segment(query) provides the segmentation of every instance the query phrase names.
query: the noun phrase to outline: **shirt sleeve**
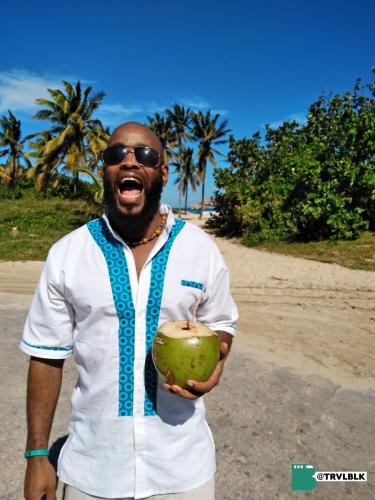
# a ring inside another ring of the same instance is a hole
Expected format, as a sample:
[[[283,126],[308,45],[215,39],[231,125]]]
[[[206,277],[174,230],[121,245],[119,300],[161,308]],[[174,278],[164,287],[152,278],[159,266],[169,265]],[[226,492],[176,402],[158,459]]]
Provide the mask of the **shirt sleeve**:
[[[73,340],[74,318],[73,308],[64,296],[64,272],[54,268],[54,259],[50,252],[44,268],[26,320],[20,345],[20,349],[25,353],[29,355],[41,358],[56,359],[62,359],[71,355],[73,351]]]
[[[205,324],[211,329],[216,331],[220,330],[235,335],[236,331],[236,326],[238,318],[238,312],[230,291],[229,272],[220,254],[215,260],[216,261],[211,271],[211,278],[203,294],[202,302],[197,311],[197,320]]]

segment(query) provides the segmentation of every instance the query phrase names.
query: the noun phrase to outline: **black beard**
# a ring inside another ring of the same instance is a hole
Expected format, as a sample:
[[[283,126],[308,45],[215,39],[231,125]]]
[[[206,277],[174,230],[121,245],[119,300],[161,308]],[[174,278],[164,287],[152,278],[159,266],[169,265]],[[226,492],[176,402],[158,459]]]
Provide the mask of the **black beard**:
[[[126,242],[136,242],[144,238],[148,228],[159,208],[161,195],[163,187],[163,181],[161,171],[148,190],[144,186],[145,194],[145,202],[142,211],[136,214],[124,214],[117,208],[112,183],[104,176],[103,180],[104,194],[104,199],[105,212],[108,217],[112,227]]]

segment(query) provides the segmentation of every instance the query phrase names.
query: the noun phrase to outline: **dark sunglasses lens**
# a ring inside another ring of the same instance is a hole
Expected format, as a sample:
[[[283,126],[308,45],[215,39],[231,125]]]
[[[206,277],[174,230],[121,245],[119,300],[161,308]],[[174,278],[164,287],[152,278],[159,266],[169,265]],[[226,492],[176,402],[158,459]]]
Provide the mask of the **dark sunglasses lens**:
[[[116,165],[120,163],[124,159],[125,155],[125,148],[122,146],[110,146],[103,151],[103,160],[105,165]]]
[[[144,147],[136,147],[135,149],[134,147],[134,152],[137,162],[145,166],[154,167],[155,167],[159,164],[159,160],[160,158],[158,152],[150,148]]]

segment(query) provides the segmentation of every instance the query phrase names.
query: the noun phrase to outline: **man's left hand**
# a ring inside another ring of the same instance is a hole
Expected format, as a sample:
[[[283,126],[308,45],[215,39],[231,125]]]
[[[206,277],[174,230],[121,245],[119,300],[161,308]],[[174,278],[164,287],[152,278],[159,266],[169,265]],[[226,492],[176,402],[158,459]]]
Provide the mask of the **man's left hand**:
[[[189,389],[181,387],[177,385],[172,385],[165,383],[164,387],[170,391],[181,397],[192,400],[198,399],[199,397],[212,390],[219,383],[224,367],[224,363],[230,351],[233,337],[229,333],[221,331],[216,331],[217,334],[220,340],[220,359],[211,377],[206,382],[200,382],[192,380],[188,380],[187,383]]]

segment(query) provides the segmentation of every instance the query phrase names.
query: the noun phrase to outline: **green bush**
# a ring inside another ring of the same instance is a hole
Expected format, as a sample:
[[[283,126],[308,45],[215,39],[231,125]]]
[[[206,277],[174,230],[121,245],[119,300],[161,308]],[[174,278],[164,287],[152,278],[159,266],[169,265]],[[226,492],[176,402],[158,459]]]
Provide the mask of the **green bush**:
[[[90,203],[94,202],[95,190],[95,186],[91,183],[80,180],[78,181],[76,194],[74,191],[73,178],[66,176],[60,176],[58,185],[54,187],[50,184],[45,191],[35,191],[34,180],[23,175],[17,178],[13,190],[5,184],[0,184],[0,200],[27,198],[52,199],[58,198],[72,200],[83,200]]]
[[[266,241],[288,240],[297,241],[353,239],[363,230],[375,228],[375,82],[361,88],[358,80],[352,91],[331,97],[321,96],[309,109],[306,124],[300,125],[295,122],[286,122],[275,130],[267,125],[265,139],[262,143],[259,133],[254,134],[252,138],[237,140],[232,136],[230,140],[230,150],[228,156],[229,166],[223,169],[215,169],[215,177],[218,190],[215,195],[216,215],[209,224],[222,234],[235,235],[245,235],[247,241],[255,244]]]

